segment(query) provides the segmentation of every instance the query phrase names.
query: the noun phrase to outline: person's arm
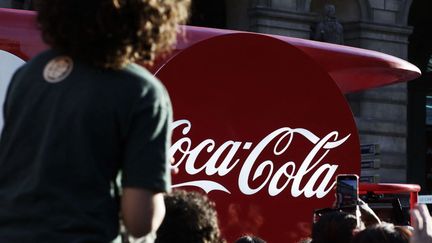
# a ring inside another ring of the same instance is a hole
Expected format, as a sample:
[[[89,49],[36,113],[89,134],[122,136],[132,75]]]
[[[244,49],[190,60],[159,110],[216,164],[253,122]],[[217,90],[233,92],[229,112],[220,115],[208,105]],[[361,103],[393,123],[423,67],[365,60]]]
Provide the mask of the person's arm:
[[[139,238],[151,233],[155,233],[162,222],[165,214],[165,207],[163,195],[162,193],[155,193],[148,190],[135,188],[124,188],[122,195],[121,211],[124,224],[128,233],[135,238]]]
[[[147,81],[138,84],[143,86],[136,89],[139,96],[129,112],[123,117],[122,122],[124,130],[120,133],[124,134],[124,155],[121,165],[121,171],[122,175],[121,184],[123,188],[121,200],[121,212],[124,226],[129,234],[135,238],[140,238],[151,233],[155,233],[164,218],[165,212],[163,193],[169,192],[171,186],[169,149],[171,144],[171,134],[170,125],[172,121],[172,110],[168,95],[162,85],[151,76],[149,76]],[[143,69],[133,66],[142,72],[143,77],[147,76]]]
[[[358,203],[361,214],[361,219],[365,225],[366,227],[371,226],[377,224],[381,224],[381,220],[379,218],[375,213],[369,206],[369,205],[362,200],[360,199],[358,199]]]

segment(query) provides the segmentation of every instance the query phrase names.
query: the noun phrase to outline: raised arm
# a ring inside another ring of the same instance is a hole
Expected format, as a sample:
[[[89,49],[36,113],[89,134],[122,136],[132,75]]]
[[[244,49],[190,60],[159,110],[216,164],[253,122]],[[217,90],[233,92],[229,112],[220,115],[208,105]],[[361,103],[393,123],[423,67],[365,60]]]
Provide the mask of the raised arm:
[[[410,243],[432,243],[432,218],[425,204],[418,204],[411,212],[411,213],[413,220],[414,231],[412,236],[410,240]]]

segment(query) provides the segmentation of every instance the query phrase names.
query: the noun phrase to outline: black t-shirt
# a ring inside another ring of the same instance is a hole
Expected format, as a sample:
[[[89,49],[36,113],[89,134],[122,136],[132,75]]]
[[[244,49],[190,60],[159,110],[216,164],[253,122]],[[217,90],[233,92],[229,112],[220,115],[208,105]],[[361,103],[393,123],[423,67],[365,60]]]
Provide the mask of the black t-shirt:
[[[170,144],[170,135],[169,125],[172,120],[172,114],[170,100],[163,85],[142,67],[132,64],[121,70],[109,70],[92,67],[50,50],[39,55],[17,71],[11,81],[4,106],[4,117],[5,123],[0,142],[0,242],[54,242],[58,243],[79,242],[110,242],[118,233],[118,201],[114,195],[112,186],[117,174],[121,170],[123,187],[143,188],[158,192],[169,190],[170,184],[169,165],[167,154]]]

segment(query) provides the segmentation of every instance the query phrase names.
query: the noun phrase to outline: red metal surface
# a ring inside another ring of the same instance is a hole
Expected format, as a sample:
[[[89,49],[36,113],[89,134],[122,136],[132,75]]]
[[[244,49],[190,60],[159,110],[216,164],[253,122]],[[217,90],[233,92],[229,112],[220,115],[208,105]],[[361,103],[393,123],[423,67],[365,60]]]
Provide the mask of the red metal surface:
[[[21,10],[5,9],[0,9],[0,49],[12,53],[26,61],[48,47],[41,40],[40,34],[35,21],[35,13],[32,11]]]
[[[343,93],[348,93],[381,86],[413,79],[419,76],[420,72],[417,67],[403,60],[381,53],[367,50],[300,39],[278,36],[272,36],[286,42],[298,48],[308,55],[324,69],[329,73]],[[12,51],[25,60],[33,56],[45,48],[39,36],[35,23],[35,12],[20,10],[0,9],[0,39],[3,44],[0,44],[0,49],[8,51]],[[160,67],[171,57],[175,54],[189,47],[198,42],[209,38],[235,32],[230,30],[220,30],[188,26],[186,26],[184,36],[180,36],[175,52],[169,57],[157,63],[155,67]],[[283,62],[291,57],[285,57],[279,61]]]
[[[357,48],[307,40],[282,36],[270,35],[275,38],[282,40],[298,48],[308,55],[326,70],[336,83],[343,93],[347,93],[388,85],[394,83],[408,81],[414,79],[420,75],[420,70],[412,64],[401,59],[382,53],[374,51]],[[212,37],[235,32],[231,30],[224,30],[187,26],[185,37],[181,39],[177,46],[177,52],[185,49],[200,41]]]
[[[409,193],[410,195],[410,208],[414,207],[418,200],[418,193],[421,189],[422,188],[418,185],[414,184],[398,184],[382,183],[378,184],[360,183],[359,189],[359,193],[361,194],[365,194],[368,192],[374,192],[378,194],[394,194]]]

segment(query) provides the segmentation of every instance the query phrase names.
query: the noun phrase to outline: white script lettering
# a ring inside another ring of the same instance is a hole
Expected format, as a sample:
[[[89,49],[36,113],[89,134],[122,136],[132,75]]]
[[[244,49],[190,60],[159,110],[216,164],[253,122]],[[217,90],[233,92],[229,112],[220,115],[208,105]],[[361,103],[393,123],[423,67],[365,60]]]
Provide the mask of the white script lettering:
[[[241,193],[248,195],[252,195],[266,188],[269,196],[277,196],[291,184],[291,196],[296,197],[303,195],[307,198],[315,197],[321,198],[328,194],[334,185],[333,181],[338,165],[323,162],[329,152],[345,143],[350,138],[350,134],[338,140],[339,133],[334,131],[321,138],[304,128],[294,128],[285,127],[277,129],[265,137],[255,147],[252,142],[228,141],[218,146],[213,139],[205,139],[194,147],[191,139],[188,135],[193,125],[187,120],[179,120],[173,123],[172,130],[180,129],[183,136],[172,145],[169,152],[170,156],[181,155],[173,166],[177,168],[184,164],[184,169],[187,174],[192,175],[203,173],[209,176],[217,175],[222,177],[227,175],[237,166],[241,166],[238,179],[238,187]],[[264,150],[275,144],[272,149],[273,155],[281,157],[286,154],[295,136],[301,136],[309,141],[314,146],[297,169],[295,161],[288,161],[277,169],[273,160],[258,161]],[[172,187],[192,186],[199,187],[208,193],[215,190],[231,193],[225,186],[215,181],[207,180],[199,180],[180,183]],[[240,165],[241,159],[235,159],[240,150],[248,151],[248,155],[242,165]],[[206,153],[211,157],[204,163],[198,157]],[[251,186],[250,182],[259,179],[259,185]],[[310,176],[309,181],[303,181],[306,175]],[[317,184],[319,178],[323,178],[318,186]]]

